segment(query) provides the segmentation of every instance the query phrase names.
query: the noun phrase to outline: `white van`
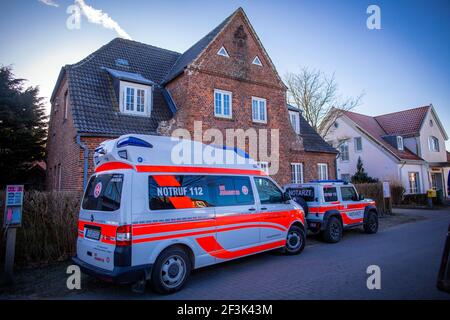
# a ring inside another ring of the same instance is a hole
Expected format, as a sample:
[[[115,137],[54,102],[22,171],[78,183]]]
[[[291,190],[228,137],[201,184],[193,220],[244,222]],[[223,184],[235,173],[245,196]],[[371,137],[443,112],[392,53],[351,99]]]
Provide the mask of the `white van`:
[[[305,218],[301,207],[289,198],[275,182],[269,177],[242,150],[210,146],[188,140],[179,140],[168,137],[141,135],[125,135],[117,139],[104,142],[97,148],[94,156],[95,174],[90,178],[81,205],[78,228],[77,255],[73,259],[83,272],[105,280],[121,283],[145,283],[148,279],[155,291],[162,293],[175,292],[182,287],[193,269],[281,247],[286,254],[299,254],[305,246]],[[216,165],[195,164],[187,165],[173,163],[182,147],[188,146],[194,152],[216,152],[235,159],[234,164]]]

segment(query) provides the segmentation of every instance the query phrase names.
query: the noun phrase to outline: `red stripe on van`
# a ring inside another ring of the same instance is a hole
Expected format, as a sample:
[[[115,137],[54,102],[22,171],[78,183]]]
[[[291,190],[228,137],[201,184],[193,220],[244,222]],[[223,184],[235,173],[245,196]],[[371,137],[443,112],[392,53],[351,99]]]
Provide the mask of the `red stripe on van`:
[[[135,168],[131,165],[126,163],[120,162],[109,162],[101,165],[95,169],[95,172],[99,172],[112,170],[127,169],[133,169]]]
[[[175,187],[179,187],[180,185],[180,184],[176,178],[174,176],[170,175],[155,175],[151,177],[156,181],[156,182],[159,186],[164,187],[172,186]]]
[[[223,232],[236,230],[248,228],[269,228],[276,229],[282,231],[287,231],[281,227],[271,225],[249,224],[247,225],[230,227],[224,228],[198,231],[183,233],[167,235],[145,238],[137,239],[133,239],[133,243],[151,242],[152,241],[164,240],[177,238],[208,234],[219,232]]]
[[[197,173],[220,174],[227,174],[250,175],[267,175],[266,173],[260,170],[233,169],[227,168],[216,168],[200,167],[178,166],[164,166],[142,165],[137,165],[135,169],[139,172],[160,172],[183,173]]]
[[[195,208],[194,204],[191,198],[186,196],[182,196],[178,197],[169,197],[169,199],[173,205],[176,209],[180,209]]]
[[[168,232],[181,231],[185,231],[195,229],[215,227],[241,223],[249,223],[268,222],[281,225],[280,227],[288,228],[292,221],[299,219],[304,223],[304,215],[296,214],[295,209],[286,213],[281,212],[267,212],[259,214],[244,214],[213,218],[208,220],[164,223],[142,224],[133,225],[133,236],[145,235]]]
[[[281,240],[267,244],[259,245],[252,247],[238,250],[234,251],[229,251],[225,249],[219,244],[214,236],[206,236],[208,237],[197,238],[196,240],[199,245],[208,253],[213,256],[220,259],[231,259],[240,257],[251,254],[284,246],[287,240]]]

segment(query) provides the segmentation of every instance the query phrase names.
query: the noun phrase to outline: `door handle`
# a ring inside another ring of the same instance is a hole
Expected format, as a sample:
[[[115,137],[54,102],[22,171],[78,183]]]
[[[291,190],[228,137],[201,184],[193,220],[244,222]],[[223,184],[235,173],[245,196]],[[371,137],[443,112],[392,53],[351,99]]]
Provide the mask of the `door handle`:
[[[248,210],[251,211],[255,211],[257,209],[253,208],[249,208]]]
[[[261,210],[267,210],[267,207],[262,207]]]

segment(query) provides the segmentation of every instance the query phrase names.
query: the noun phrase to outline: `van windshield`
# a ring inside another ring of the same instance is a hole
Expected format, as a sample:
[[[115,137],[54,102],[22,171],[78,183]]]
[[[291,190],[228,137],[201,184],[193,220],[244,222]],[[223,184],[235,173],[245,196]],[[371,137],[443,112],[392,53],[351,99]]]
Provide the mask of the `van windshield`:
[[[123,174],[99,174],[101,175],[92,176],[86,189],[82,204],[82,208],[86,210],[109,211],[117,211],[120,207],[123,179]]]

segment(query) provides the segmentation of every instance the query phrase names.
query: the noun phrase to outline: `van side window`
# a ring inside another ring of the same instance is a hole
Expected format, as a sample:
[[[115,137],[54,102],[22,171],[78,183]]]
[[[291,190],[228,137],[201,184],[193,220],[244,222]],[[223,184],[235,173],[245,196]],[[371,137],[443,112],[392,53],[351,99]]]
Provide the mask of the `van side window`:
[[[261,204],[270,204],[283,203],[283,194],[281,190],[270,180],[265,178],[256,178],[255,176],[254,181],[255,179],[256,188],[257,188],[260,199]]]
[[[342,201],[356,201],[357,197],[357,195],[355,189],[352,187],[341,187]]]
[[[337,191],[336,187],[324,187],[323,189],[324,197],[324,201],[327,202],[333,202],[338,201],[338,198]]]
[[[100,175],[92,176],[86,189],[82,204],[82,208],[86,210],[111,211],[115,211],[120,208],[122,187],[123,183],[123,174],[98,174]]]
[[[254,204],[254,198],[252,188],[249,177],[237,177],[223,176],[219,177],[213,176],[209,178],[214,181],[216,198],[215,205],[218,206],[227,206],[246,205],[250,205]]]
[[[208,176],[194,175],[156,175],[154,176],[149,176],[149,206],[151,210],[161,210],[178,209],[199,208],[210,207],[214,206],[211,195],[212,186]]]

